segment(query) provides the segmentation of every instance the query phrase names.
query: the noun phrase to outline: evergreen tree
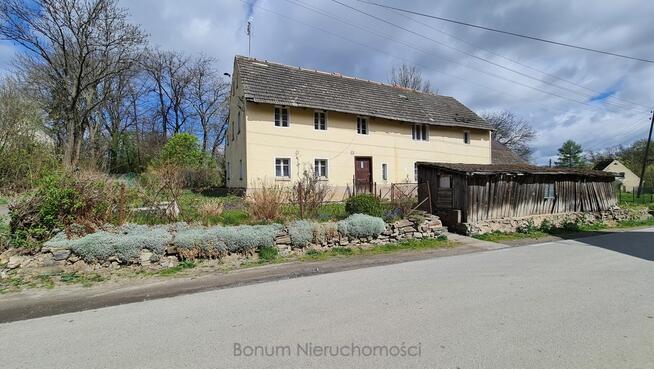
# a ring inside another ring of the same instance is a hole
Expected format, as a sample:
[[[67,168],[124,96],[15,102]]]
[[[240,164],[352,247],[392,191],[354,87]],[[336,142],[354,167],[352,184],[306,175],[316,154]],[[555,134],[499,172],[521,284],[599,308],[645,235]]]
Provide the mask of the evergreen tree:
[[[563,143],[562,147],[558,149],[558,158],[555,164],[558,167],[577,168],[584,167],[586,164],[585,160],[583,156],[583,149],[579,144],[572,140],[568,140]]]

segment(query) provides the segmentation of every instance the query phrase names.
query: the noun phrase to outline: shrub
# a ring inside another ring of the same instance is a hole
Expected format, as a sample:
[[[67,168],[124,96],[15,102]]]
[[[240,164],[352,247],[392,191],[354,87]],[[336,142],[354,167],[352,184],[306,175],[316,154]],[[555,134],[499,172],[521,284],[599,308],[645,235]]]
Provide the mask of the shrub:
[[[278,224],[273,224],[269,225],[253,225],[255,226],[246,225],[230,227],[216,227],[219,231],[219,237],[224,241],[227,246],[228,251],[233,252],[242,252],[261,247],[274,245],[274,240],[277,234],[282,228],[282,226]]]
[[[561,227],[562,230],[566,232],[577,232],[581,231],[581,222],[568,219],[566,219],[563,223]]]
[[[210,258],[217,257],[225,253],[227,248],[224,242],[216,237],[215,232],[209,232],[205,229],[195,229],[187,228],[177,232],[171,244],[176,247],[181,257],[185,259],[194,259],[200,257],[206,257]]]
[[[331,196],[332,192],[327,182],[322,181],[317,177],[313,171],[305,170],[302,175],[294,185],[293,185],[291,193],[291,203],[297,205],[299,209],[299,214],[300,218],[315,218],[318,214],[318,210],[327,199]]]
[[[287,191],[283,186],[276,184],[271,184],[262,180],[253,184],[253,190],[248,194],[247,203],[250,214],[257,220],[270,222],[279,218],[281,214],[283,206],[287,199]]]
[[[51,237],[54,229],[66,229],[73,224],[81,224],[91,231],[97,227],[113,220],[116,216],[119,192],[119,186],[105,176],[96,174],[84,173],[73,175],[69,173],[60,173],[45,177],[40,183],[36,191],[24,197],[16,203],[10,206],[11,214],[11,229],[14,237],[27,241],[42,241]]]
[[[196,136],[188,133],[179,133],[172,136],[164,146],[161,151],[159,161],[163,163],[172,164],[182,167],[197,167],[202,161],[204,155],[201,149]]]
[[[376,217],[382,217],[384,214],[384,208],[379,198],[371,194],[361,194],[350,197],[346,202],[345,208],[348,214],[365,214]]]
[[[224,207],[222,201],[218,200],[210,200],[199,205],[198,209],[198,213],[202,219],[205,224],[208,225],[211,219],[219,217],[222,215]]]
[[[158,255],[162,255],[167,245],[172,241],[172,237],[166,228],[162,226],[151,227],[129,224],[112,231],[100,231],[75,239],[69,239],[65,233],[61,232],[50,240],[44,243],[44,247],[70,249],[85,260],[90,262],[106,260],[109,256],[116,256],[123,262],[136,258],[142,249],[147,249]]]
[[[314,237],[314,228],[312,223],[308,221],[303,220],[300,220],[289,223],[288,230],[292,245],[296,247],[304,247],[313,241]]]
[[[338,228],[336,223],[332,222],[328,222],[324,223],[313,223],[313,238],[315,243],[319,243],[336,238],[338,235]]]
[[[546,233],[548,233],[554,230],[555,227],[549,219],[544,219],[546,220],[543,220],[539,228],[540,231]]]
[[[519,233],[528,234],[533,232],[537,230],[534,224],[533,220],[529,219],[523,223],[519,225],[517,230]]]
[[[383,219],[363,214],[354,214],[343,220],[338,222],[338,230],[342,235],[354,237],[362,237],[377,236],[385,230],[386,225]]]

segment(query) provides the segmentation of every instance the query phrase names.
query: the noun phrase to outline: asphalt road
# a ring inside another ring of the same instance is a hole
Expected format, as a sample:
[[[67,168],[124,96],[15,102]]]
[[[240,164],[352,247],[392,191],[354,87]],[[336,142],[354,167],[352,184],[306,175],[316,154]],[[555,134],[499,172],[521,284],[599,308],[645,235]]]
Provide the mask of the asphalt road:
[[[9,323],[0,325],[0,367],[6,368],[548,368],[653,368],[654,360],[654,229],[593,237],[369,268],[232,288]],[[306,345],[340,347],[339,356],[306,352]],[[257,356],[244,357],[249,349],[258,346]],[[412,356],[395,356],[402,347]],[[240,356],[235,356],[235,345],[240,345]]]

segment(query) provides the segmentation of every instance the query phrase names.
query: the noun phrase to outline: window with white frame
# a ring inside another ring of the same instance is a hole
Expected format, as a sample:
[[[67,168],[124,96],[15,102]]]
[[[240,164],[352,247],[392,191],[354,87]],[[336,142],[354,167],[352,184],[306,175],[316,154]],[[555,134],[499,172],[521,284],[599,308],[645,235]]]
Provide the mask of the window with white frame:
[[[239,180],[243,180],[243,165],[242,160],[239,160]]]
[[[326,159],[316,159],[314,160],[314,164],[315,176],[318,178],[327,178],[328,176],[328,160]]]
[[[231,176],[231,169],[230,162],[227,162],[226,169],[226,174],[227,180],[230,180]]]
[[[275,176],[281,178],[290,178],[291,175],[290,170],[290,158],[276,158],[275,161]]]
[[[388,167],[386,163],[382,163],[382,178],[384,181],[388,180]]]
[[[556,197],[556,190],[555,183],[547,183],[545,189],[544,199],[555,199]]]
[[[314,113],[314,126],[315,130],[326,130],[327,128],[326,116],[326,112],[322,111],[317,111],[315,112]]]
[[[414,124],[413,127],[412,134],[413,140],[426,141],[428,141],[429,133],[429,126],[426,124]]]
[[[274,118],[275,126],[280,127],[289,127],[289,112],[288,108],[284,107],[275,107]]]
[[[368,130],[368,119],[364,117],[357,117],[357,133],[360,134],[367,135],[369,131]]]
[[[464,143],[466,144],[470,144],[470,132],[468,131],[464,131],[463,135]]]

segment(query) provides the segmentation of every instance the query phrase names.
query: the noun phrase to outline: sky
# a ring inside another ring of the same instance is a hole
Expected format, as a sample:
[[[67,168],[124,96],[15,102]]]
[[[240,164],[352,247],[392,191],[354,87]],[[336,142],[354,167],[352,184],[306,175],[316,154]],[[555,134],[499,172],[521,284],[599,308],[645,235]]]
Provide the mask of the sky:
[[[654,105],[654,64],[646,63],[557,46],[383,9],[355,0],[337,0],[372,15],[377,19],[330,0],[119,0],[120,5],[128,9],[134,23],[138,23],[149,36],[150,43],[161,48],[213,56],[220,73],[231,73],[234,55],[248,55],[247,20],[252,22],[251,57],[378,81],[387,82],[392,67],[404,63],[416,66],[439,94],[453,96],[479,114],[507,110],[527,120],[536,129],[533,162],[545,165],[565,140],[574,139],[586,149],[595,151],[647,137],[651,109]],[[470,0],[376,0],[380,3],[475,24],[647,59],[653,59],[654,5],[653,1],[551,0],[476,1]],[[0,70],[10,74],[15,47],[6,42],[0,44]]]

